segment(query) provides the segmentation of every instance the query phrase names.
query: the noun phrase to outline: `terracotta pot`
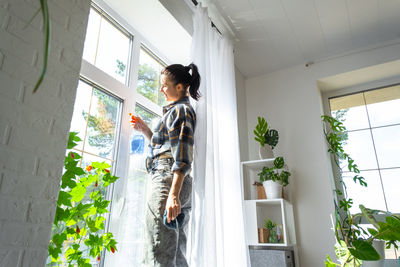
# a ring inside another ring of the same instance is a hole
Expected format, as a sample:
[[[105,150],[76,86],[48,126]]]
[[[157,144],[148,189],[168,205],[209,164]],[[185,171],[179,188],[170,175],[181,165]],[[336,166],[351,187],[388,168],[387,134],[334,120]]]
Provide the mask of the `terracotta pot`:
[[[270,232],[268,229],[262,228],[258,228],[258,242],[261,243],[268,243],[268,240]]]
[[[260,199],[265,199],[267,198],[266,195],[264,187],[262,184],[257,184],[257,198]]]

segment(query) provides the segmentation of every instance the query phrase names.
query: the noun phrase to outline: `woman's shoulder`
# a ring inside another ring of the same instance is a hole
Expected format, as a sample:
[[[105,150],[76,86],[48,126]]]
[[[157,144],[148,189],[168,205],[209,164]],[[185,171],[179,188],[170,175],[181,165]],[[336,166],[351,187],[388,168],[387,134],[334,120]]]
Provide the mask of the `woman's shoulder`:
[[[190,103],[178,103],[175,108],[173,112],[174,113],[180,116],[188,114],[193,115],[195,114],[195,112],[193,108]]]

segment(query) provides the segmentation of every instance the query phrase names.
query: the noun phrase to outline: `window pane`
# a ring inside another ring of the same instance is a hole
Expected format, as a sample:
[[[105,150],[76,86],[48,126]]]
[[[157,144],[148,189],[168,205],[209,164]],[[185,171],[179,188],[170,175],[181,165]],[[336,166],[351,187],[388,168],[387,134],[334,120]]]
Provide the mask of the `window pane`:
[[[112,25],[108,20],[103,17],[101,21],[100,33],[96,61],[95,65],[101,69],[121,82],[125,84],[126,78],[127,65],[129,53],[130,39],[124,34],[119,30]]]
[[[140,261],[143,253],[144,237],[146,195],[148,183],[146,182],[150,179],[145,167],[145,160],[148,155],[148,149],[149,141],[139,132],[132,130],[131,134],[130,143],[131,147],[129,161],[129,171],[126,183],[123,187],[115,187],[113,197],[113,202],[111,225],[118,225],[119,222],[118,236],[117,238],[119,245],[119,252],[106,259],[107,265],[118,266],[140,266]],[[141,117],[152,129],[160,117],[137,105],[135,110],[135,114]],[[124,205],[119,205],[116,203],[125,201]],[[114,208],[114,206],[119,206],[122,208]]]
[[[90,10],[87,28],[84,46],[83,57],[85,60],[93,64],[95,63],[95,61],[97,46],[100,24],[101,17],[99,13],[92,8]]]
[[[381,170],[382,180],[384,187],[385,194],[388,207],[389,211],[393,213],[400,213],[400,196],[399,192],[400,184],[400,169],[391,169],[389,170]]]
[[[379,163],[379,167],[382,168],[400,167],[400,125],[396,126],[390,126],[381,128],[373,129],[372,131],[376,148]]]
[[[352,130],[363,129],[369,128],[368,118],[365,106],[364,98],[362,93],[352,95],[335,98],[329,99],[333,118],[334,117],[338,119],[338,120],[342,122],[348,131]]]
[[[347,192],[349,197],[353,199],[353,206],[350,210],[352,214],[361,212],[358,205],[362,204],[366,207],[372,209],[386,210],[386,209],[379,173],[378,171],[365,171],[358,174],[364,177],[368,185],[367,187],[363,187],[353,181],[354,173],[348,173],[344,174],[343,180],[347,187]]]
[[[355,162],[358,166],[359,170],[373,169],[377,168],[376,158],[372,142],[370,130],[361,130],[363,131],[348,132],[348,139],[345,145],[343,146],[345,150]],[[341,162],[341,167],[344,171],[348,171],[347,164],[345,166],[344,162]]]
[[[114,97],[95,88],[93,88],[93,95],[91,101],[90,113],[82,113],[82,116],[89,119],[88,124],[84,150],[105,158],[111,159],[113,156],[113,148],[114,148],[116,132],[118,128],[116,123],[120,107],[120,101]]]
[[[122,83],[126,83],[128,60],[129,58],[131,38],[122,32],[116,27],[106,18],[93,8],[91,8],[89,16],[83,56],[84,59],[93,64]]]
[[[146,97],[153,102],[161,106],[167,105],[164,95],[160,91],[160,75],[162,68],[163,70],[163,65],[143,49],[141,49],[140,52],[139,66],[138,77],[138,84],[137,91],[142,95]]]
[[[369,114],[371,126],[374,127],[380,126],[400,123],[400,86],[393,86],[391,87],[365,92],[365,97]]]
[[[70,131],[74,132],[78,132],[78,136],[83,140],[84,140],[85,131],[87,122],[86,117],[82,115],[89,112],[90,101],[92,93],[92,87],[85,82],[79,81],[75,100],[74,109],[70,129]],[[80,150],[83,149],[83,141],[80,141],[75,148]]]

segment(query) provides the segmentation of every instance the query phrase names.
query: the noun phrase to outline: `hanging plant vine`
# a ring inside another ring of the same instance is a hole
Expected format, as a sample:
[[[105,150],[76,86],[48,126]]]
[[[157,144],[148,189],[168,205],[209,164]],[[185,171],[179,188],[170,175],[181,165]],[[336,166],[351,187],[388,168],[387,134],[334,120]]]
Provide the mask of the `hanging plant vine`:
[[[34,93],[36,92],[42,83],[43,80],[46,74],[47,70],[48,61],[50,44],[50,20],[48,6],[47,0],[40,0],[40,5],[41,5],[40,9],[42,12],[44,27],[44,36],[43,57],[43,65],[41,74],[34,87],[33,92]],[[35,17],[38,12],[37,11],[32,19]]]

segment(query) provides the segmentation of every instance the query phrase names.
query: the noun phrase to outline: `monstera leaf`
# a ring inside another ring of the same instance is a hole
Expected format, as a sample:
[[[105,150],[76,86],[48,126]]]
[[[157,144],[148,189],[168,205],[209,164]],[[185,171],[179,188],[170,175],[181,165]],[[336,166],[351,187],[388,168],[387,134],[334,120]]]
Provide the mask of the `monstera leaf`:
[[[267,133],[265,135],[265,143],[271,146],[271,149],[275,149],[273,148],[278,144],[279,136],[278,131],[273,129],[269,130],[267,130]]]

